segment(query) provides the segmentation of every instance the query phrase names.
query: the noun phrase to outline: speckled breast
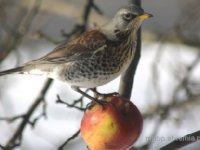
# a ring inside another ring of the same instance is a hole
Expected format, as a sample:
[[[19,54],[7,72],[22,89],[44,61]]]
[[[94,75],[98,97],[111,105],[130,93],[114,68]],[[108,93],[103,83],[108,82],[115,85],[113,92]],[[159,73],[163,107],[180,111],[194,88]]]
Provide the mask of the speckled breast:
[[[114,79],[118,76],[125,70],[127,69],[134,55],[136,43],[134,42],[129,42],[127,41],[123,43],[110,43],[106,45],[104,49],[96,52],[90,57],[89,58],[76,61],[67,66],[67,69],[65,73],[65,81],[74,86],[89,88],[91,88],[99,86],[105,84],[110,81]]]

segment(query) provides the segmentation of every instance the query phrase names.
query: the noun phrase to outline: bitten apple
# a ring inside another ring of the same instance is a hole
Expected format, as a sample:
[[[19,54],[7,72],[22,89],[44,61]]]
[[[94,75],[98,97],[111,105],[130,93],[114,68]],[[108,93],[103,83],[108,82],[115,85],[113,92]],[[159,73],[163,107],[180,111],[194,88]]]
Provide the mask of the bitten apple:
[[[141,133],[143,124],[143,120],[140,112],[134,104],[129,100],[125,98],[117,96],[113,96],[111,97],[107,97],[103,100],[107,102],[104,106],[96,104],[90,108],[85,112],[81,122],[81,134],[83,138],[90,150],[127,150],[137,139]]]

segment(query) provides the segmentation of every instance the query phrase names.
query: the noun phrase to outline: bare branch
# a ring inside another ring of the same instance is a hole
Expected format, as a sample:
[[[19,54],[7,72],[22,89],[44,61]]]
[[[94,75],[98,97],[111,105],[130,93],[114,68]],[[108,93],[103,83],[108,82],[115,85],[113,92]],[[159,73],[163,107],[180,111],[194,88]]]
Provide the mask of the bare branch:
[[[35,2],[33,6],[22,22],[19,26],[16,32],[11,32],[14,34],[9,38],[8,39],[8,43],[7,41],[6,46],[2,51],[0,57],[0,62],[5,58],[9,55],[8,54],[20,44],[24,36],[28,31],[30,27],[32,22],[36,16],[39,12],[42,0],[35,0]],[[14,36],[14,39],[9,39],[12,38],[13,38]]]
[[[34,102],[30,107],[27,112],[25,116],[24,116],[22,121],[17,128],[17,129],[13,135],[7,143],[5,147],[5,149],[12,149],[14,147],[19,146],[21,142],[22,134],[25,128],[30,122],[31,121],[29,121],[31,117],[36,109],[41,103],[42,102],[43,102],[45,96],[52,82],[51,78],[50,80],[49,78],[45,83],[43,87],[38,96]]]
[[[62,100],[61,99],[59,95],[57,95],[57,98],[56,103],[58,103],[66,105],[66,106],[71,108],[75,108],[81,111],[85,111],[86,108],[83,108],[82,106],[82,102],[84,97],[82,95],[80,99],[79,97],[79,99],[74,101],[74,103],[70,104],[66,102],[65,102]],[[81,106],[76,106],[77,103],[80,103],[81,105]]]
[[[196,131],[196,132],[189,134],[183,137],[177,139],[173,141],[167,145],[159,149],[162,150],[173,150],[186,146],[195,142],[199,140],[200,140],[200,131]]]
[[[46,110],[47,108],[47,103],[43,98],[42,103],[43,101],[42,111],[37,117],[32,120],[34,121],[29,121],[29,123],[34,129],[36,122],[37,124],[37,120],[38,122],[43,116],[46,120],[47,118]]]
[[[149,118],[151,118],[155,116],[164,114],[168,113],[169,110],[177,109],[176,110],[184,108],[187,106],[192,105],[194,106],[195,105],[199,102],[199,99],[200,95],[191,95],[188,99],[184,101],[176,102],[172,101],[172,102],[166,105],[160,106],[152,111],[148,111],[144,113],[143,112],[143,117],[144,119]]]
[[[99,14],[103,15],[104,14],[102,10],[93,2],[93,9]]]
[[[94,2],[94,0],[86,0],[84,8],[82,15],[80,19],[80,22],[75,25],[73,29],[72,29],[70,33],[65,33],[65,31],[61,30],[62,35],[68,38],[70,38],[68,37],[72,38],[76,37],[87,30],[87,26],[90,14],[91,14],[91,10],[94,9],[99,13],[103,13],[102,12],[97,6]]]
[[[23,115],[19,115],[12,117],[0,117],[0,121],[6,121],[11,122],[15,121],[19,119],[21,119],[25,117],[25,114],[21,114]]]
[[[80,133],[80,129],[76,132],[63,143],[58,149],[59,150],[63,150],[63,149],[70,141],[75,139],[77,136],[78,138],[78,136]]]

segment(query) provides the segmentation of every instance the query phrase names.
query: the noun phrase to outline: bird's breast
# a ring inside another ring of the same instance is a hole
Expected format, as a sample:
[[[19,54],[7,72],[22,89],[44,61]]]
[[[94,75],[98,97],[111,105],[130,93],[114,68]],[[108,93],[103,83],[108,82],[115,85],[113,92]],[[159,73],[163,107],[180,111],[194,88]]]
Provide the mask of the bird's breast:
[[[78,60],[72,63],[67,65],[65,73],[65,80],[72,85],[82,87],[96,87],[107,83],[119,76],[122,72],[126,70],[130,64],[133,58],[135,50],[135,43],[123,43],[125,44],[113,45],[108,45],[104,47],[106,49],[99,51],[95,52],[91,57],[80,60]]]

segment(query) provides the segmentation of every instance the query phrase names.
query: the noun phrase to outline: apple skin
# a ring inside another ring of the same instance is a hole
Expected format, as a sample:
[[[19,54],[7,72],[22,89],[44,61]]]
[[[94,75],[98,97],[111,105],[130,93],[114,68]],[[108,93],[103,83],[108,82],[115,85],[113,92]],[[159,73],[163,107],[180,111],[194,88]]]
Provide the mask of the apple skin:
[[[127,150],[138,138],[141,133],[143,125],[143,121],[142,116],[140,112],[134,104],[129,100],[125,98],[118,96],[113,96],[111,97],[105,97],[103,100],[107,102],[103,108],[100,104],[96,104],[90,108],[86,110],[82,119],[81,124],[81,134],[85,142],[90,150]]]

